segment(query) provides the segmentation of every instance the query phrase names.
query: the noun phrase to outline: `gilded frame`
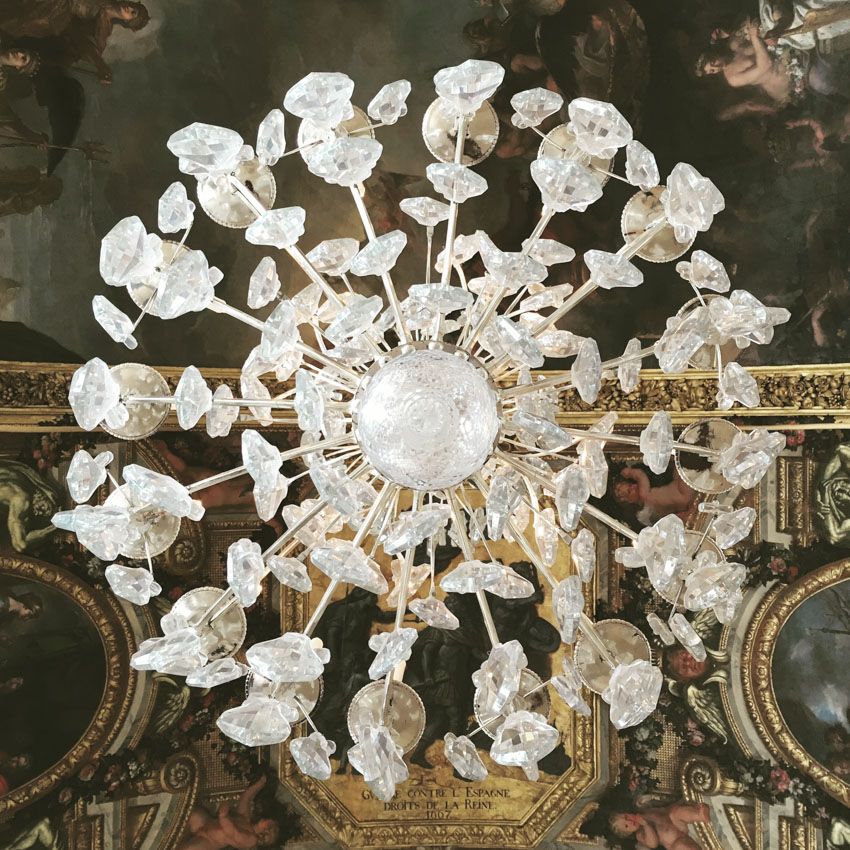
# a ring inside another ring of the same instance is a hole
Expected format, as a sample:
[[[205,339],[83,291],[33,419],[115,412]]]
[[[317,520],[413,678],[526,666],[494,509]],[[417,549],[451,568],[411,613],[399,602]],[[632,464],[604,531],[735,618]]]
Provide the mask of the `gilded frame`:
[[[767,593],[754,613],[744,637],[741,659],[741,676],[745,698],[751,709],[751,718],[759,736],[774,756],[785,760],[807,774],[829,794],[846,806],[850,806],[850,784],[843,781],[810,755],[796,739],[783,718],[773,686],[771,671],[776,640],[785,622],[796,609],[816,593],[850,579],[850,559],[823,566],[804,576],[792,584],[775,588]]]
[[[562,391],[559,398],[560,420],[576,424],[593,422],[610,409],[618,411],[620,424],[645,424],[656,410],[668,409],[675,424],[684,424],[707,416],[729,416],[729,411],[718,411],[715,400],[717,373],[694,371],[678,375],[666,375],[658,370],[643,370],[640,388],[631,394],[622,394],[616,379],[605,380],[595,405],[587,405],[570,389]],[[793,418],[797,428],[826,428],[850,425],[850,364],[749,367],[758,384],[763,405],[756,410],[736,412],[747,417]],[[72,431],[78,430],[67,401],[67,390],[77,365],[0,361],[0,430],[31,431],[39,430]],[[205,368],[204,375],[214,382],[226,382],[238,393],[239,369]],[[176,367],[156,367],[173,389],[183,369]],[[283,392],[285,385],[273,383],[268,386],[272,394]],[[165,427],[178,428],[173,415]],[[545,377],[557,373],[537,372]],[[286,418],[280,418],[281,425],[287,426]]]
[[[38,776],[0,798],[0,823],[9,818],[14,812],[46,794],[71,775],[93,754],[106,752],[121,730],[128,716],[135,693],[137,675],[128,662],[135,643],[130,625],[117,600],[90,587],[71,573],[59,567],[33,558],[3,553],[0,557],[0,572],[48,586],[58,590],[81,608],[96,628],[103,644],[106,661],[106,685],[96,712],[82,736],[63,757]]]

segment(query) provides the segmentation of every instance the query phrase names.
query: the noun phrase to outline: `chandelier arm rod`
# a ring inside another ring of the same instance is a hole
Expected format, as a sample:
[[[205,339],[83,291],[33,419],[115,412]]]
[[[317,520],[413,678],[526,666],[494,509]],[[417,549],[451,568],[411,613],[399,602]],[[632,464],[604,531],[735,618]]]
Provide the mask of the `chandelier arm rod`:
[[[299,531],[328,506],[327,501],[320,499],[318,503],[303,516],[273,544],[262,555],[264,561],[269,557],[274,554]],[[233,595],[233,590],[229,587],[222,591],[218,598],[214,601],[196,623],[200,627],[207,620],[207,625],[211,625],[214,620],[221,616],[237,601]],[[225,606],[215,616],[210,616],[220,603],[227,599],[228,600]],[[263,576],[260,581],[271,571],[265,566]]]
[[[543,514],[538,505],[534,504],[529,496],[524,492],[520,494],[520,499],[529,509],[535,516],[548,523],[551,524]],[[479,471],[473,477],[473,481],[478,489],[486,499],[489,489],[482,475]],[[572,541],[572,536],[556,523],[552,525],[559,536],[569,545]]]
[[[445,246],[443,254],[443,267],[441,275],[441,282],[444,286],[449,285],[454,255],[454,246],[459,208],[459,203],[451,199],[449,212],[447,220]],[[454,157],[454,164],[461,165],[469,116],[461,115],[458,120]],[[442,315],[441,313],[440,326],[442,323]]]
[[[315,268],[297,246],[293,245],[284,249],[295,262],[307,273],[308,277],[319,286],[328,298],[338,305],[342,303],[336,293],[325,279]],[[228,179],[230,183],[238,193],[249,205],[259,218],[266,214],[269,210],[243,182],[234,175],[230,175]]]
[[[359,548],[367,536],[371,527],[379,513],[387,507],[387,503],[391,500],[399,485],[387,484],[380,493],[367,514],[351,543],[354,548]],[[307,636],[311,636],[319,621],[324,613],[341,581],[334,578],[330,582],[316,608],[311,614],[310,619],[302,632]],[[367,464],[363,464],[364,472]]]
[[[554,494],[556,489],[556,484],[551,480],[534,468],[520,462],[514,457],[497,448],[493,454],[498,457],[516,469],[535,483]],[[596,507],[586,503],[583,510],[613,530],[632,541],[637,540],[638,534],[623,523]]]
[[[299,447],[281,452],[281,462],[294,459],[304,455],[338,446],[350,437],[347,433],[337,437],[331,438],[309,446]],[[228,481],[247,473],[247,468],[243,465],[200,480],[187,486],[188,493],[195,493],[208,487]]]
[[[393,630],[397,631],[401,628],[410,596],[408,589],[412,562],[416,546],[407,549],[404,556],[399,584],[399,592]],[[394,678],[395,668],[393,668],[385,676],[382,704],[382,718],[384,718],[389,707],[392,683]],[[413,496],[412,511],[417,512],[421,509],[422,499],[422,491],[415,491]]]
[[[530,254],[555,212],[544,206],[541,212],[541,217],[532,233],[526,241],[523,247],[522,253],[526,255]],[[512,318],[513,312],[517,305],[524,296],[528,290],[528,284],[523,284],[517,292],[512,301],[504,312],[505,318]]]
[[[600,432],[589,430],[566,427],[560,427],[563,432],[580,440],[587,439],[636,446],[640,446],[640,437],[631,435],[619,434],[615,432]],[[721,451],[674,440],[673,449],[682,452],[696,454],[706,458],[715,459],[720,457]],[[539,450],[534,447],[503,437],[504,441],[540,455],[553,455],[557,456],[569,446],[564,446],[550,450]]]
[[[428,225],[426,228],[426,254],[425,277],[425,283],[430,285],[431,279],[431,271],[432,255],[434,231],[434,225]]]
[[[471,352],[480,334],[489,323],[507,292],[509,287],[502,284],[495,292],[476,326],[470,333],[463,343],[463,347]],[[528,239],[526,241],[522,253],[528,255],[554,214],[554,210],[544,206],[540,218]]]
[[[550,571],[543,563],[525,536],[517,527],[511,517],[507,522],[507,527],[515,541],[538,571],[542,575],[553,590],[557,587],[558,583]],[[594,623],[582,611],[580,626],[582,632],[586,634],[588,639],[602,656],[608,665],[612,667],[616,666],[617,661],[597,635]],[[476,484],[480,489],[480,473],[476,473],[474,480]]]
[[[453,526],[460,541],[465,561],[474,560],[474,547],[468,537],[462,513],[454,491],[445,490],[444,494],[451,511]],[[490,642],[494,646],[500,642],[493,618],[484,591],[479,589],[475,594]]]
[[[390,274],[386,272],[380,275],[384,286],[385,293],[393,311],[397,333],[402,344],[410,343],[410,338],[404,322],[400,303]],[[350,186],[350,191],[365,231],[368,240],[372,242],[376,240],[376,233],[362,197],[356,187]]]
[[[549,387],[561,386],[565,389],[572,386],[572,379],[569,371],[562,374],[530,384],[515,385],[501,390],[500,393],[503,400],[509,398],[525,394]],[[620,365],[644,359],[654,354],[654,344],[630,355],[617,357],[602,363],[603,370],[614,368]],[[503,378],[517,369],[513,368],[498,377]]]

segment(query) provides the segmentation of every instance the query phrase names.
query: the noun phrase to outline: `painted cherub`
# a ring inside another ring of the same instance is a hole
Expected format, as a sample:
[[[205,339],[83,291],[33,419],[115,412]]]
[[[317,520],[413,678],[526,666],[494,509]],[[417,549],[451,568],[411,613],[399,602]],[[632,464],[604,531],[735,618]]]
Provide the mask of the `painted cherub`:
[[[651,850],[662,847],[668,850],[700,850],[700,845],[691,838],[688,832],[688,826],[692,823],[710,823],[709,809],[705,803],[695,804],[681,802],[662,808],[651,808],[638,813],[612,812],[609,818],[610,829],[620,838],[633,838]]]
[[[205,809],[197,806],[193,811],[189,820],[190,835],[179,845],[178,850],[224,850],[224,848],[237,848],[237,850],[273,845],[279,837],[279,825],[275,820],[268,818],[261,818],[252,823],[252,809],[254,800],[266,783],[266,777],[262,777],[242,793],[233,812],[227,802],[220,804],[215,817]]]

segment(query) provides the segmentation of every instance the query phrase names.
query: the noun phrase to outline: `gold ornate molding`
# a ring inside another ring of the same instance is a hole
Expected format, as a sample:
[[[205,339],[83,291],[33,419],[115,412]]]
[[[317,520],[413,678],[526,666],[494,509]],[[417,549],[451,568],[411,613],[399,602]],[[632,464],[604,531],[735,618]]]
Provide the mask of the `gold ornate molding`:
[[[666,409],[679,424],[707,416],[730,415],[716,408],[716,373],[696,371],[678,375],[666,375],[658,370],[643,370],[640,390],[629,394],[622,393],[616,380],[605,380],[595,405],[584,404],[574,390],[564,390],[560,396],[561,418],[576,423],[594,420],[608,410],[618,410],[621,423],[639,424],[647,421],[655,410]],[[798,421],[831,418],[837,423],[850,424],[850,364],[767,366],[749,368],[759,385],[763,406],[754,411],[739,411],[749,417],[792,417]],[[76,430],[67,401],[67,391],[76,365],[0,361],[0,430]],[[228,383],[234,390],[238,389],[239,369],[203,369],[204,374],[212,381]],[[180,367],[156,367],[173,388],[182,372]],[[273,382],[268,386],[273,394],[284,390],[286,385]],[[176,427],[176,420],[170,420],[167,427]],[[558,374],[554,372],[538,372],[543,376]]]
[[[613,410],[620,412],[620,423],[642,423],[656,410],[668,410],[674,422],[682,423],[709,416],[729,416],[729,411],[718,411],[716,403],[717,373],[695,371],[677,375],[666,375],[658,370],[642,370],[639,390],[629,394],[622,393],[616,380],[605,380],[595,406],[584,404],[574,390],[565,390],[560,397],[560,408],[563,415],[572,420],[592,419],[601,413]],[[748,368],[758,383],[762,405],[756,410],[739,411],[738,415],[765,417],[791,416],[798,420],[833,417],[847,424],[850,420],[850,366],[843,364],[817,365],[768,366]]]
[[[130,626],[117,600],[90,587],[72,574],[56,566],[21,556],[0,555],[0,572],[56,589],[77,604],[97,629],[103,644],[106,663],[106,681],[103,695],[93,718],[80,739],[61,759],[35,778],[0,798],[0,821],[4,820],[17,810],[49,792],[59,783],[72,774],[95,753],[104,753],[116,738],[128,716],[134,695],[137,673],[129,666],[129,658],[135,644]]]
[[[771,590],[760,603],[751,620],[744,638],[741,661],[741,675],[746,704],[750,707],[750,717],[758,734],[775,757],[785,760],[807,774],[828,793],[846,806],[850,804],[850,786],[813,758],[801,745],[790,731],[781,713],[772,682],[772,661],[777,638],[783,626],[796,609],[816,593],[850,579],[850,559],[824,566],[804,576],[792,584]]]

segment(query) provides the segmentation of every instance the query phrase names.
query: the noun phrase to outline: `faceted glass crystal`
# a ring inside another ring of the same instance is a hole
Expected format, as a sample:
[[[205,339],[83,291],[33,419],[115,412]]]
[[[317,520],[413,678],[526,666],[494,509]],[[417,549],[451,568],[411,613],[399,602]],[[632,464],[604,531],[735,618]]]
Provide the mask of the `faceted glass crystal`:
[[[554,676],[551,681],[552,686],[564,702],[578,714],[585,716],[591,716],[591,710],[581,695],[578,688],[574,687],[570,681],[564,676]]]
[[[755,378],[745,369],[736,362],[730,362],[725,365],[719,385],[717,396],[718,409],[725,410],[731,409],[736,401],[744,406],[750,408],[758,407],[760,400],[758,385]]]
[[[627,665],[618,664],[611,676],[607,687],[601,697],[610,705],[610,720],[618,730],[640,724],[655,710],[663,681],[663,676],[660,669],[652,665],[649,661],[638,659]]]
[[[92,300],[92,310],[95,319],[98,323],[114,341],[124,344],[128,349],[132,350],[136,348],[138,344],[133,334],[134,327],[131,319],[124,313],[112,304],[108,299],[101,295],[95,295]]]
[[[574,643],[576,638],[581,615],[584,608],[584,598],[581,587],[581,581],[578,576],[569,576],[559,582],[553,591],[552,604],[555,617],[562,640],[568,644]]]
[[[481,715],[486,718],[497,718],[506,706],[511,702],[518,693],[522,671],[527,665],[527,658],[518,639],[503,643],[498,643],[493,646],[487,659],[472,675],[472,680],[478,691],[477,697]]]
[[[574,249],[566,245],[555,240],[544,238],[538,238],[528,252],[529,256],[541,263],[547,266],[568,262],[575,258],[576,254]],[[523,250],[527,250],[527,241],[522,244]]]
[[[415,197],[401,200],[398,205],[404,213],[410,216],[421,225],[432,227],[447,219],[451,208],[446,204],[429,197]]]
[[[376,275],[382,275],[390,271],[395,265],[400,255],[407,243],[407,236],[402,231],[396,230],[377,237],[362,248],[352,261],[350,268],[351,273],[357,276]]]
[[[393,524],[383,542],[384,552],[388,555],[393,555],[405,550],[414,548],[424,541],[432,537],[445,525],[450,515],[450,509],[447,504],[432,505],[428,510],[411,511],[403,512]]]
[[[70,384],[68,399],[78,424],[85,430],[91,431],[104,419],[108,412],[119,404],[120,396],[119,386],[112,376],[106,363],[98,358],[94,358],[75,371]]]
[[[660,181],[660,176],[655,158],[651,151],[635,139],[626,144],[626,163],[625,170],[627,180],[633,185],[646,192],[657,186]]]
[[[548,506],[535,515],[534,524],[535,542],[543,564],[547,566],[554,566],[557,557],[558,545],[560,539],[556,525],[554,508]]]
[[[647,623],[653,632],[665,645],[669,646],[675,644],[675,637],[666,623],[654,612],[650,612],[647,616]]]
[[[642,349],[640,342],[637,338],[632,338],[627,345],[624,351],[623,357],[627,362],[618,364],[617,374],[621,389],[623,393],[628,394],[634,391],[638,385],[642,363],[641,359],[633,359]]]
[[[640,446],[644,461],[651,471],[657,474],[663,473],[667,468],[674,449],[674,439],[672,422],[669,414],[665,411],[657,411],[651,418],[649,423],[642,431],[640,437]]]
[[[499,764],[531,769],[532,775],[536,772],[536,763],[553,751],[560,741],[560,732],[548,724],[543,716],[534,712],[521,710],[511,713],[499,728],[490,751],[490,757]]]
[[[717,545],[722,549],[726,549],[741,541],[750,533],[756,518],[756,510],[751,507],[744,507],[731,512],[718,514],[713,521],[712,528]]]
[[[279,109],[272,109],[259,125],[256,148],[257,157],[262,165],[274,166],[283,154],[285,150],[285,120],[284,113]]]
[[[472,741],[466,736],[457,736],[449,732],[444,735],[444,752],[448,760],[459,774],[464,778],[471,781],[482,781],[487,778],[488,772]]]
[[[164,233],[172,233],[189,228],[193,220],[195,204],[189,200],[185,186],[178,181],[174,181],[165,191],[158,201],[158,229]]]
[[[136,605],[146,605],[152,597],[159,595],[162,588],[154,579],[153,575],[148,569],[128,567],[120,564],[111,564],[104,570],[104,575],[114,593]]]
[[[402,661],[408,660],[411,655],[412,647],[418,636],[418,631],[413,628],[403,628],[388,632],[382,632],[372,636],[369,640],[369,647],[377,653],[368,670],[369,677],[374,680],[382,678],[395,668]]]
[[[247,650],[246,657],[252,669],[271,682],[314,682],[321,674],[330,657],[330,652],[323,648],[314,648],[309,637],[301,633],[287,632],[279,637],[255,644]]]
[[[102,239],[100,254],[100,274],[106,283],[115,286],[123,286],[148,279],[162,261],[162,240],[154,234],[148,235],[140,219],[136,216],[130,216],[119,221]]]
[[[212,394],[200,372],[195,366],[189,366],[183,372],[174,394],[174,398],[179,426],[185,430],[190,430],[210,408],[212,404]]]
[[[304,563],[295,558],[279,556],[272,556],[267,563],[268,568],[281,583],[301,592],[309,592],[312,588],[312,583]]]
[[[723,197],[712,182],[708,178],[704,178],[693,166],[685,163],[678,163],[673,169],[667,180],[667,187],[661,196],[667,221],[673,226],[676,240],[682,243],[687,243],[694,239],[697,232],[706,231],[710,228],[714,215],[723,210],[725,205]]]
[[[515,112],[511,119],[512,124],[519,128],[535,127],[548,117],[560,110],[563,105],[563,99],[561,95],[548,89],[539,87],[519,92],[511,98],[510,103]]]
[[[452,630],[460,627],[460,622],[444,603],[432,595],[422,599],[415,599],[411,600],[408,607],[416,616],[427,624],[436,628]]]
[[[590,495],[590,489],[587,477],[581,467],[575,463],[564,469],[556,478],[556,484],[555,501],[561,527],[566,531],[573,531],[577,526],[585,505]]]
[[[499,581],[488,585],[486,589],[488,593],[503,599],[514,599],[527,598],[534,594],[535,588],[531,582],[521,576],[509,566],[502,565],[502,574]]]
[[[706,650],[700,637],[681,612],[676,612],[671,617],[669,621],[669,627],[676,638],[688,651],[697,661],[704,661],[707,655]]]
[[[483,194],[487,189],[487,182],[485,178],[465,166],[454,163],[432,163],[426,167],[426,174],[434,189],[449,201],[455,203],[463,203],[470,198]]]
[[[495,92],[504,78],[504,68],[497,63],[485,60],[470,59],[459,65],[442,69],[435,74],[434,83],[437,94],[448,111],[457,115],[470,115],[476,112]]]
[[[234,170],[243,158],[243,149],[244,143],[240,135],[234,131],[223,127],[196,122],[170,135],[167,144],[169,151],[179,158],[179,168],[184,173],[203,176],[226,174]]]
[[[359,250],[359,244],[357,240],[352,238],[341,238],[322,241],[307,253],[307,258],[318,272],[335,276],[342,275],[349,270],[351,262]]]
[[[107,470],[114,457],[112,452],[104,451],[93,457],[85,449],[80,449],[73,456],[66,475],[66,484],[73,500],[78,503],[87,502],[98,488],[104,483],[107,477]]]
[[[720,465],[723,476],[732,484],[736,484],[748,489],[754,487],[762,478],[770,465],[784,448],[786,443],[784,435],[777,432],[768,432],[763,429],[755,429],[750,432],[736,434],[731,445],[721,453]]]
[[[331,578],[356,585],[379,595],[386,593],[389,587],[377,564],[360,549],[356,548],[346,541],[332,539],[327,547],[314,549],[310,557],[315,566]]]
[[[312,72],[304,77],[287,91],[283,102],[284,108],[292,114],[324,128],[333,129],[345,118],[350,106],[350,99],[354,89],[354,83],[346,74],[334,72]]]
[[[275,262],[271,257],[263,257],[250,277],[247,304],[252,309],[260,309],[277,296],[281,286]]]
[[[411,90],[411,85],[409,81],[403,79],[391,83],[385,84],[372,99],[367,106],[367,115],[375,121],[388,125],[395,124],[399,118],[407,114],[406,100]]]
[[[675,269],[684,279],[689,281],[696,287],[720,293],[729,291],[731,283],[728,273],[722,263],[706,252],[701,250],[695,250],[691,256],[690,262],[678,262]]]
[[[286,353],[292,351],[300,340],[296,309],[291,301],[281,301],[264,322],[259,349],[259,355],[273,362]]]
[[[317,779],[324,780],[330,779],[332,772],[330,757],[336,750],[335,742],[327,740],[320,732],[313,732],[305,737],[295,738],[290,741],[290,752],[299,769],[306,775]]]
[[[499,581],[502,576],[502,568],[500,564],[483,562],[476,560],[462,562],[452,570],[441,577],[440,586],[444,591],[451,593],[473,593],[482,590]]]
[[[233,405],[216,404],[219,402],[233,399],[233,394],[228,385],[222,384],[213,392],[211,405],[206,415],[206,427],[208,435],[212,437],[218,437],[227,436],[233,423],[239,417],[239,406]]]
[[[542,366],[545,360],[538,344],[531,334],[525,327],[502,316],[497,316],[492,321],[492,325],[497,335],[501,349],[512,361],[534,368]]]
[[[184,248],[159,274],[155,305],[159,316],[166,319],[173,319],[190,312],[197,312],[207,308],[215,296],[214,285],[222,277],[217,269],[210,267],[204,254],[200,251]]]
[[[229,657],[213,660],[202,667],[197,668],[188,674],[186,678],[186,684],[193,687],[211,688],[242,677],[248,672],[249,668]]]
[[[360,335],[370,327],[377,316],[383,308],[383,302],[379,295],[367,297],[357,294],[344,306],[340,309],[334,321],[329,324],[325,330],[325,337],[338,344]]]
[[[374,796],[385,802],[391,801],[395,793],[395,785],[408,778],[408,769],[402,758],[402,751],[395,743],[389,730],[384,726],[367,726],[358,730],[360,739],[358,744],[349,750],[349,758],[354,768],[362,774]]]
[[[192,629],[186,628],[168,634],[162,637],[156,637],[143,641],[131,658],[131,666],[137,670],[155,670],[161,673],[184,676],[206,663],[206,657],[202,654],[200,637]]]
[[[204,509],[200,502],[193,500],[188,490],[174,479],[136,464],[131,464],[124,467],[122,474],[134,495],[140,502],[154,506],[177,517],[186,517],[196,521],[201,519],[204,513]]]
[[[347,187],[356,185],[363,182],[369,178],[382,152],[382,144],[376,140],[369,138],[358,138],[340,137],[320,145],[311,154],[307,161],[309,171],[329,183]]]
[[[269,746],[281,743],[287,739],[291,732],[290,722],[295,720],[285,704],[273,698],[253,693],[240,705],[225,711],[219,716],[216,726],[228,737],[249,747]]]
[[[578,573],[580,579],[584,584],[591,580],[595,569],[596,561],[596,539],[590,530],[586,528],[582,528],[570,544],[571,559]]]
[[[531,165],[530,171],[533,179],[541,193],[544,205],[555,212],[565,212],[569,210],[583,211],[602,196],[601,184],[592,171],[574,160],[548,157],[536,159]]]
[[[494,476],[491,480],[486,502],[486,515],[488,536],[493,540],[498,540],[502,537],[506,523],[519,503],[521,497],[521,493],[515,480],[515,476],[505,473],[501,473]]]
[[[229,546],[227,553],[227,581],[236,598],[243,607],[249,607],[255,603],[262,589],[262,580],[265,575],[265,568],[259,543],[243,538],[236,541]]]
[[[591,404],[595,402],[601,387],[602,375],[602,363],[597,344],[594,339],[587,337],[582,342],[571,368],[571,376],[572,382],[584,402]]]
[[[592,156],[607,158],[613,157],[618,149],[632,141],[632,128],[621,114],[612,104],[581,97],[572,100],[568,106],[570,121],[566,127],[572,134],[578,147]]]
[[[584,253],[584,261],[591,273],[592,282],[601,288],[608,289],[639,286],[643,281],[643,273],[626,258],[613,253],[599,250],[591,250]]]
[[[245,231],[245,239],[252,244],[272,246],[283,249],[293,246],[304,233],[304,229],[306,214],[303,207],[292,207],[269,210],[252,223]]]

